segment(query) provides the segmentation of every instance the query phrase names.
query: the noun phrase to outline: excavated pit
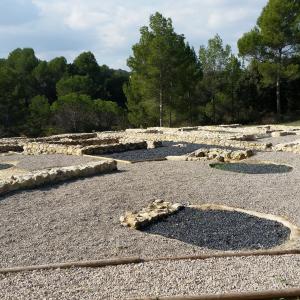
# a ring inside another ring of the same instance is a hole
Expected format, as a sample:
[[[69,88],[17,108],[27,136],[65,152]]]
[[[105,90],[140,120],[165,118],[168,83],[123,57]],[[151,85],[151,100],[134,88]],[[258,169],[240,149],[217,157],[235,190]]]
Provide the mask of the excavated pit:
[[[289,238],[291,233],[290,229],[279,222],[267,219],[260,218],[249,214],[236,211],[214,210],[204,210],[188,207],[185,208],[170,216],[157,222],[150,224],[141,230],[146,233],[160,235],[164,237],[178,240],[190,244],[205,248],[224,251],[243,250],[249,250],[270,249],[285,243]]]

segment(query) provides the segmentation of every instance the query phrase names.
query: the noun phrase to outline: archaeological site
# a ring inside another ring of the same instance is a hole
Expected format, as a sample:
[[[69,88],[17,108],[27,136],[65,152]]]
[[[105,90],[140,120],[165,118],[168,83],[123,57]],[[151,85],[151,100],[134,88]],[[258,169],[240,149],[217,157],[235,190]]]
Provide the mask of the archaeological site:
[[[16,299],[22,294],[25,299],[42,299],[48,286],[67,297],[76,294],[85,299],[89,290],[102,299],[142,299],[147,296],[169,295],[170,289],[177,295],[222,294],[225,286],[228,293],[236,293],[235,285],[241,276],[245,280],[239,292],[249,294],[267,289],[280,290],[299,286],[300,250],[299,188],[300,168],[300,127],[281,126],[277,125],[244,127],[238,124],[233,125],[171,128],[128,129],[124,131],[56,135],[42,138],[5,138],[0,141],[0,210],[1,236],[0,240],[1,258],[0,281],[1,289],[7,289],[13,297],[4,299]],[[215,282],[202,281],[206,273],[213,274]],[[184,272],[189,272],[190,278],[183,276]]]
[[[108,0],[0,0],[0,300],[300,300],[300,0]]]

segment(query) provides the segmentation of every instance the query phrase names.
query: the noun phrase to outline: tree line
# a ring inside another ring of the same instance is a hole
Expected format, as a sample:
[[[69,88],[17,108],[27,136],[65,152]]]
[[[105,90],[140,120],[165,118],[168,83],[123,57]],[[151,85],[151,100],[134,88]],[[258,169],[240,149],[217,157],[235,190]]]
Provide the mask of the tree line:
[[[123,85],[128,81],[129,75],[127,71],[111,69],[105,65],[99,66],[92,52],[82,52],[72,63],[68,64],[64,57],[57,57],[50,61],[39,60],[31,48],[12,50],[7,59],[0,59],[0,137],[17,135],[36,136],[66,132],[78,132],[96,130],[106,130],[121,126],[126,120],[126,98],[123,92]]]
[[[133,54],[128,60],[128,65],[131,71],[130,80],[124,91],[127,97],[128,115],[130,123],[136,126],[149,126],[153,125],[168,126],[231,123],[275,122],[299,116],[300,102],[299,96],[300,90],[300,56],[300,2],[293,0],[269,0],[258,19],[255,27],[238,40],[238,55],[234,54],[229,45],[224,45],[221,38],[218,34],[209,40],[207,46],[201,46],[197,52],[185,40],[184,36],[176,33],[173,28],[172,21],[157,13],[151,16],[149,25],[141,28],[139,42],[133,46]]]
[[[299,117],[300,107],[300,2],[296,0],[269,0],[257,20],[255,27],[241,37],[237,42],[238,54],[234,53],[229,45],[224,44],[219,34],[212,37],[205,46],[201,46],[196,50],[188,43],[183,35],[175,32],[172,21],[158,12],[150,16],[150,24],[140,29],[140,41],[132,47],[132,53],[127,62],[130,72],[119,70],[113,70],[104,65],[100,66],[91,52],[83,52],[69,65],[64,57],[59,57],[47,62],[37,59],[32,49],[16,49],[5,59],[0,60],[0,136],[18,135],[22,134],[32,136],[63,132],[76,132],[113,129],[128,127],[167,126],[176,126],[229,123],[254,123],[283,121]]]

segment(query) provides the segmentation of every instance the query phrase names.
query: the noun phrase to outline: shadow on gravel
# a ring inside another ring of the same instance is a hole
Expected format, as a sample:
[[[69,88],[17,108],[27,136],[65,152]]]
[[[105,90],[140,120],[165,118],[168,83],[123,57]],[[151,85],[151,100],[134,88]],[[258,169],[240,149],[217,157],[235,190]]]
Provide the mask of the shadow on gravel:
[[[170,216],[165,219],[149,225],[141,230],[144,232],[159,235],[181,241],[190,244],[205,248],[224,251],[248,249],[249,250],[267,249],[281,244],[289,238],[290,233],[290,229],[277,222],[256,217],[242,213],[233,211],[207,210],[208,211],[191,208],[185,208],[176,214]]]
[[[198,144],[182,142],[163,142],[163,146],[158,148],[152,149],[148,149],[134,150],[117,153],[102,155],[100,155],[104,157],[135,162],[135,161],[158,160],[164,160],[168,156],[179,156],[191,153],[201,148],[211,149],[212,148],[226,149],[239,150],[236,148],[218,146],[214,146],[205,144]]]
[[[234,172],[238,173],[253,174],[274,174],[291,172],[294,169],[291,167],[286,165],[282,165],[269,163],[270,164],[264,163],[212,163],[214,164],[210,164],[210,167],[220,170]]]
[[[5,164],[0,164],[0,170],[8,169],[13,167],[15,166],[11,164],[7,164],[3,163]]]

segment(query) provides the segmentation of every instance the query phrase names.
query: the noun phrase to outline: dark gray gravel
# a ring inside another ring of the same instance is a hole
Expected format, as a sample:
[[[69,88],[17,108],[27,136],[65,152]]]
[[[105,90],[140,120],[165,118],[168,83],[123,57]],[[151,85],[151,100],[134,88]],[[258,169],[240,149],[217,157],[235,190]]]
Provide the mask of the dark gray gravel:
[[[163,142],[163,147],[152,149],[147,149],[135,150],[117,153],[106,155],[103,156],[107,157],[122,160],[132,161],[155,160],[164,159],[168,156],[178,156],[188,154],[197,150],[201,148],[225,148],[218,145],[218,147],[209,145],[201,144],[197,144],[182,142]],[[175,146],[180,144],[184,146],[182,147]]]
[[[255,250],[274,247],[281,244],[289,238],[290,230],[282,225],[281,223],[256,217],[243,213],[232,211],[221,211],[215,210],[205,211],[193,208],[184,208],[177,213],[156,223],[152,223],[142,230],[143,231],[151,234],[155,234],[182,241],[182,242],[206,248],[226,251],[231,250]]]
[[[256,163],[214,163],[209,165],[212,166],[210,167],[220,170],[234,172],[238,173],[253,174],[268,174],[285,173],[290,172],[294,169],[293,168],[289,166],[280,164]]]
[[[0,164],[0,170],[8,169],[14,166],[15,165],[9,164]]]

